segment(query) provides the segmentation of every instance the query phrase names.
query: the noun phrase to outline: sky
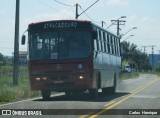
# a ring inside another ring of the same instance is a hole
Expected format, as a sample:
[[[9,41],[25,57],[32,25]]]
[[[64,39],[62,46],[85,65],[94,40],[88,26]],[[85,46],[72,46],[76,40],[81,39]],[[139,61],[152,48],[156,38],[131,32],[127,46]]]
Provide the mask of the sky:
[[[120,41],[128,41],[137,45],[139,49],[143,51],[145,49],[141,46],[149,46],[154,45],[154,53],[156,54],[160,53],[157,51],[160,50],[160,11],[160,0],[99,0],[96,4],[86,11],[86,14],[82,14],[78,19],[87,20],[91,21],[101,26],[101,21],[105,22],[104,29],[111,25],[111,20],[116,20],[122,16],[126,16],[127,17],[120,20],[126,20],[125,25],[120,25],[120,33],[121,35],[125,34]],[[33,22],[37,22],[49,20],[68,19],[75,19],[75,4],[78,3],[81,7],[78,8],[78,14],[82,13],[82,9],[84,10],[97,0],[56,0],[66,5],[62,5],[54,0],[20,0],[20,24],[19,43],[20,51],[27,51],[27,44],[22,46],[21,43],[21,37],[24,32],[27,28],[29,24]],[[16,0],[1,0],[0,3],[0,53],[6,56],[11,56],[14,50],[14,46],[15,24],[15,12]],[[116,34],[116,25],[112,25],[108,30]],[[146,53],[149,54],[152,52],[151,47],[146,47]],[[137,29],[132,29],[133,27],[137,27]],[[134,35],[131,38],[130,35]],[[127,34],[124,33],[128,32]]]

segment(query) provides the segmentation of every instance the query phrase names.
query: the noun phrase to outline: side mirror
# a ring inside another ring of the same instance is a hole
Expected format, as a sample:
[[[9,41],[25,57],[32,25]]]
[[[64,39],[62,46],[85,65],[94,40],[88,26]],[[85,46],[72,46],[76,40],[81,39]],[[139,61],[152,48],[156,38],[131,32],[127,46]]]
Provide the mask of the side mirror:
[[[25,43],[26,37],[27,36],[23,35],[21,40],[21,44],[24,45]]]
[[[93,31],[93,39],[97,39],[97,31]]]

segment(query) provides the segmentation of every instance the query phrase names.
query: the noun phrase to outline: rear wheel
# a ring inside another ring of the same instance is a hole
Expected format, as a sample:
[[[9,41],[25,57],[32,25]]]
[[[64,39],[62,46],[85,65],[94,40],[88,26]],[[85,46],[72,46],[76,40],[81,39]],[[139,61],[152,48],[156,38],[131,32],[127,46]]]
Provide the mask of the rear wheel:
[[[116,90],[117,83],[116,78],[116,74],[114,77],[114,82],[113,87],[110,87],[110,92],[111,94],[115,94]]]
[[[65,95],[67,96],[71,96],[72,94],[72,92],[70,91],[65,91]]]
[[[47,90],[41,90],[41,94],[43,98],[43,100],[49,100],[50,99],[51,91]]]
[[[116,76],[114,76],[114,80],[113,87],[111,87],[103,88],[102,91],[103,94],[115,94],[116,90],[116,84],[117,86],[116,82],[117,84],[116,80]]]
[[[90,96],[96,98],[98,97],[98,89],[90,89],[89,92]]]

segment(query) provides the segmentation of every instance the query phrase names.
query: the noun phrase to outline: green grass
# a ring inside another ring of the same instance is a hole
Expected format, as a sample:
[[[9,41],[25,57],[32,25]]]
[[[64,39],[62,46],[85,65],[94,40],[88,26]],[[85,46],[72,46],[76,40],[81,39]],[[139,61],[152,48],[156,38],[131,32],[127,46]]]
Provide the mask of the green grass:
[[[20,69],[19,84],[15,86],[14,84],[13,86],[13,82],[12,75],[11,76],[9,72],[8,76],[7,74],[2,75],[4,74],[2,74],[0,77],[0,104],[8,102],[18,101],[24,99],[31,98],[35,96],[39,96],[41,94],[37,91],[31,91],[30,88],[29,78],[27,73],[29,73],[25,70],[27,70],[27,67],[21,67]],[[11,70],[12,72],[12,67],[4,67],[3,69],[2,67],[0,72],[7,73],[7,71]]]
[[[139,72],[133,72],[129,73],[121,73],[120,77],[122,80],[131,79],[138,78],[139,76]]]
[[[140,74],[151,74],[155,75],[160,76],[160,72],[152,71],[154,72],[140,72]]]
[[[130,73],[121,73],[120,77],[122,80],[131,79],[138,78],[140,74],[151,74],[155,75],[160,76],[160,72],[132,72]]]

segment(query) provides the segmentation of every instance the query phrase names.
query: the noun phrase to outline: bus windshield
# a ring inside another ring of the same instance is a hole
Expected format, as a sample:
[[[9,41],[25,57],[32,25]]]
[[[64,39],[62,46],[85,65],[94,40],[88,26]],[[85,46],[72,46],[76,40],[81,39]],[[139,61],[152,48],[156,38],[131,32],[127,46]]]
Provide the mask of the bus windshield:
[[[34,60],[53,59],[69,59],[80,58],[84,58],[88,57],[91,53],[91,32],[87,31],[51,31],[49,32],[30,32],[29,35],[29,59]]]

